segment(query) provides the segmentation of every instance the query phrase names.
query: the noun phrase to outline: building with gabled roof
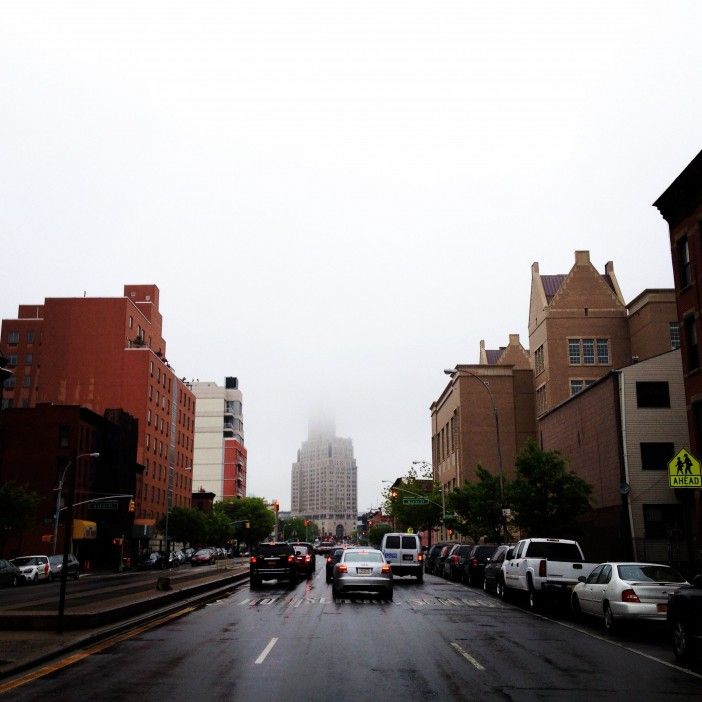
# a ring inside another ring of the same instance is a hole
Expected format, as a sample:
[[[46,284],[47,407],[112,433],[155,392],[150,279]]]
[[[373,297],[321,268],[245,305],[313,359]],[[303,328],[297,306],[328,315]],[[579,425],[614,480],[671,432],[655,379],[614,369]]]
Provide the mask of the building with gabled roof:
[[[591,263],[589,251],[576,251],[574,265],[567,274],[542,275],[537,262],[533,263],[529,315],[529,344],[533,361],[537,417],[594,382],[612,369],[631,364],[631,348],[626,305],[615,275],[612,261],[605,264],[605,273],[599,273]]]

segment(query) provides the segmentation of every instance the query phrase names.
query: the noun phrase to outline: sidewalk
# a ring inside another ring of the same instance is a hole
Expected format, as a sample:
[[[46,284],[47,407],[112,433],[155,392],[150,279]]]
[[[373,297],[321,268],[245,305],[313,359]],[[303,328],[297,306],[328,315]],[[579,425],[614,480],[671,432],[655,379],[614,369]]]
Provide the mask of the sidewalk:
[[[170,579],[171,590],[156,590],[156,579],[140,583],[128,582],[121,575],[114,575],[114,583],[96,593],[68,593],[66,600],[63,633],[57,633],[57,602],[55,593],[42,593],[37,586],[38,598],[27,604],[0,606],[0,679],[12,676],[67,652],[88,646],[135,625],[161,616],[185,600],[200,597],[205,600],[213,590],[230,586],[245,578],[248,573],[247,563],[235,561],[211,570],[198,569],[187,566],[158,574]]]

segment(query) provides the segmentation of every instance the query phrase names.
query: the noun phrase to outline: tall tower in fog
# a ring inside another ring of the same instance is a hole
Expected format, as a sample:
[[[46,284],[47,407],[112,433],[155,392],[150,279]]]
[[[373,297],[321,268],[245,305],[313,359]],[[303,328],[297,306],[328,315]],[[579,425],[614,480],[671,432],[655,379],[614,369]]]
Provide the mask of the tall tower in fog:
[[[356,526],[357,512],[357,468],[353,453],[353,446],[351,438],[340,438],[335,435],[334,422],[324,419],[315,419],[309,423],[308,437],[297,452],[297,461],[292,465],[291,488],[291,512],[293,516],[298,516],[315,521],[323,534],[331,534],[338,538],[350,535]]]

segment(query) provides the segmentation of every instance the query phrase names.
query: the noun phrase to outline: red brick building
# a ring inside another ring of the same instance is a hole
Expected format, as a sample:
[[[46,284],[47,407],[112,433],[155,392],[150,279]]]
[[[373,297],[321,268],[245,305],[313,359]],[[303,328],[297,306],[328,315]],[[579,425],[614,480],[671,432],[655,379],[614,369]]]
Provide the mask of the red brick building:
[[[33,407],[42,402],[77,405],[102,413],[109,408],[120,407],[138,420],[137,462],[144,468],[136,490],[136,525],[143,528],[140,536],[148,536],[148,529],[165,513],[167,506],[190,506],[195,397],[167,360],[159,302],[159,291],[157,285],[125,285],[122,298],[46,298],[42,305],[20,305],[17,319],[3,319],[0,337],[1,346],[15,372],[14,382],[5,387],[3,403],[6,407]]]

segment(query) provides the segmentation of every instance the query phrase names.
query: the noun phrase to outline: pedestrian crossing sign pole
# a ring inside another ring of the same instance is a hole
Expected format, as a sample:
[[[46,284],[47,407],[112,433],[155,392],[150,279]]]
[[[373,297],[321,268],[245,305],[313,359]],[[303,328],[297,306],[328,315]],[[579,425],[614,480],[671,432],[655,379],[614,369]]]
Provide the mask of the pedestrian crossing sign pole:
[[[702,473],[700,463],[687,449],[681,449],[672,460],[668,463],[669,479],[669,486],[673,488],[698,488],[702,487]]]

